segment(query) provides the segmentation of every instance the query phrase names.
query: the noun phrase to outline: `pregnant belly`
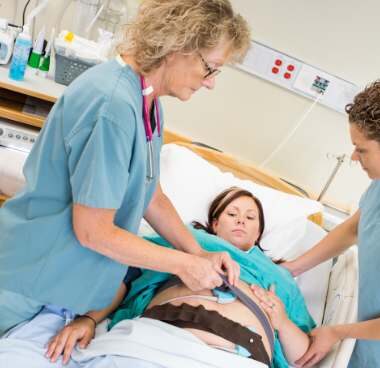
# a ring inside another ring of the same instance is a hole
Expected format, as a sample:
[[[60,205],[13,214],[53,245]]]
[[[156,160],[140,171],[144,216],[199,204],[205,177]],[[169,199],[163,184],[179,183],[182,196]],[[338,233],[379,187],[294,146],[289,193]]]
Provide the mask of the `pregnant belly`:
[[[204,290],[200,292],[194,292],[183,285],[176,285],[164,290],[156,295],[152,300],[147,309],[151,308],[154,306],[169,303],[173,305],[178,306],[184,303],[196,307],[202,305],[206,310],[218,312],[222,316],[240,324],[243,326],[252,328],[253,331],[262,336],[262,341],[267,352],[272,359],[269,341],[266,335],[263,327],[261,323],[254,313],[248,309],[245,305],[238,300],[227,304],[221,304],[215,301],[207,300],[203,298],[213,296],[211,290]],[[234,350],[235,346],[232,342],[212,333],[192,328],[186,328],[192,333],[209,345],[229,350]],[[258,301],[248,285],[241,281],[237,286],[249,296],[258,305]]]

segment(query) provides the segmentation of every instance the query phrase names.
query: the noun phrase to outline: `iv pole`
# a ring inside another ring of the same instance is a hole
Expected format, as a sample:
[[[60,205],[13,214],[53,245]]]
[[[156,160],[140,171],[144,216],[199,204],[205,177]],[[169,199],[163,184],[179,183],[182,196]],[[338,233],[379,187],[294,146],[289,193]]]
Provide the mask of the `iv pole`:
[[[337,173],[339,169],[343,163],[347,155],[346,154],[342,154],[342,155],[336,157],[337,161],[337,162],[334,169],[323,188],[317,199],[317,201],[321,201],[322,198],[326,192],[334,178]]]

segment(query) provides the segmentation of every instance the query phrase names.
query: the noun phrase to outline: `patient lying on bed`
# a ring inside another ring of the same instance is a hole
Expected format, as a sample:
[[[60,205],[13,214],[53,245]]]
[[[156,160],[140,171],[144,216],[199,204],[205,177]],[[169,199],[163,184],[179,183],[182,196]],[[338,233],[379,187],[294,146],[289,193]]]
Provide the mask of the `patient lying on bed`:
[[[146,309],[142,316],[157,319],[186,329],[211,346],[249,357],[269,365],[274,360],[275,366],[282,367],[287,365],[283,351],[288,362],[293,362],[301,357],[309,346],[309,339],[306,333],[315,325],[307,311],[302,296],[290,275],[267,258],[258,245],[264,229],[264,216],[261,204],[250,192],[239,188],[231,188],[219,194],[210,205],[207,225],[193,223],[194,227],[205,231],[193,231],[200,245],[210,251],[227,250],[241,266],[241,279],[236,287],[246,295],[236,297],[233,290],[206,290],[194,293],[175,278],[171,278],[162,286],[162,275],[145,270],[143,277],[135,281],[126,302],[114,316],[112,325],[125,318],[129,318],[139,315]],[[272,284],[277,286],[276,292],[285,302],[286,308],[273,289],[268,291],[256,285],[267,288]],[[152,236],[149,240],[167,246],[164,240]],[[151,300],[146,308],[146,300]],[[273,336],[276,330],[279,336]],[[157,291],[156,284],[161,284]]]
[[[250,359],[255,367],[254,361],[277,367],[286,367],[304,354],[309,345],[309,339],[306,333],[316,326],[307,310],[302,296],[291,275],[265,256],[259,245],[264,228],[264,217],[261,204],[251,193],[239,188],[230,188],[215,198],[210,207],[207,226],[195,223],[193,233],[202,247],[209,251],[227,250],[241,266],[240,280],[236,288],[226,282],[225,288],[219,288],[212,291],[206,290],[194,293],[170,275],[146,270],[142,270],[142,276],[134,281],[125,300],[113,317],[109,327],[118,326],[107,335],[112,335],[114,330],[127,320],[139,316],[165,322],[185,329],[207,344],[226,354],[225,351]],[[55,359],[64,351],[67,360],[76,341],[82,346],[87,344],[94,332],[94,325],[90,319],[82,318],[75,321],[75,329],[69,324],[51,340],[48,349],[48,357]],[[166,241],[158,236],[153,236],[148,239],[163,246],[170,246]],[[87,350],[98,348],[106,341],[97,337]],[[106,359],[107,350],[90,353],[91,358],[98,355],[99,359]],[[88,356],[83,356],[79,366],[93,367],[97,365],[82,365],[88,361]],[[81,358],[79,353],[73,358],[78,362]],[[130,358],[126,352],[125,363]],[[121,350],[129,344],[121,344]],[[70,366],[75,366],[72,359]],[[119,352],[117,359],[121,359]],[[134,361],[133,366],[138,367]],[[111,349],[113,355],[115,350]]]

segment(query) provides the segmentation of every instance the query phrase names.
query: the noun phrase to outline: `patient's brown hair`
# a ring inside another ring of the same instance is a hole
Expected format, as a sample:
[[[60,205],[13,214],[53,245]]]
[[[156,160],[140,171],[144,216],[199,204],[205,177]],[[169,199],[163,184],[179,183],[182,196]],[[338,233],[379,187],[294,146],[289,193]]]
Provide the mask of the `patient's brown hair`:
[[[361,92],[355,96],[354,101],[346,106],[346,111],[348,114],[350,124],[355,124],[360,131],[370,140],[375,140],[380,143],[380,80],[377,80],[368,86]]]
[[[265,226],[265,221],[263,208],[261,203],[259,199],[254,196],[250,191],[237,187],[231,187],[224,191],[219,194],[212,202],[209,208],[208,215],[208,220],[205,225],[202,224],[196,221],[193,221],[192,224],[196,229],[202,229],[211,234],[216,235],[213,229],[212,225],[214,220],[218,220],[220,216],[227,206],[233,201],[238,198],[243,197],[248,197],[252,199],[255,203],[258,209],[259,221],[259,235],[255,243],[261,250],[263,250],[259,243],[263,234]]]

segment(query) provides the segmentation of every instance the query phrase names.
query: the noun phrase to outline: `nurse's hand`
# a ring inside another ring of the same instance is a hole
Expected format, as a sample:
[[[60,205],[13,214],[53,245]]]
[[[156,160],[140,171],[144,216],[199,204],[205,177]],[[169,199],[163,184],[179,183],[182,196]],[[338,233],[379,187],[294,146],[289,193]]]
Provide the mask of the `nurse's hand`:
[[[295,260],[291,261],[289,261],[281,262],[279,264],[280,266],[286,269],[291,273],[293,277],[296,277],[303,273],[303,271],[298,265],[297,261]]]
[[[215,270],[220,274],[227,274],[228,282],[233,285],[236,285],[240,277],[240,268],[239,264],[232,259],[228,252],[211,252],[203,251],[202,257],[207,259],[211,261],[213,265]]]
[[[235,283],[239,277],[240,271],[238,264],[231,259],[228,253],[224,252],[217,252],[213,253],[203,252],[199,255],[187,255],[185,262],[181,264],[176,274],[183,282],[188,287],[193,291],[199,291],[205,289],[212,289],[222,285],[223,281],[219,274],[227,272],[230,283]]]
[[[307,351],[300,359],[295,362],[297,367],[308,368],[313,366],[325,357],[335,344],[340,340],[340,336],[334,328],[334,326],[324,326],[315,329],[310,332],[309,335],[311,339],[311,343]]]
[[[63,364],[67,364],[70,359],[72,351],[78,343],[80,348],[86,348],[95,334],[95,323],[90,318],[84,317],[78,317],[73,321],[62,329],[57,335],[50,340],[46,354],[46,357],[50,359],[51,362],[56,362],[59,356],[63,354]]]

